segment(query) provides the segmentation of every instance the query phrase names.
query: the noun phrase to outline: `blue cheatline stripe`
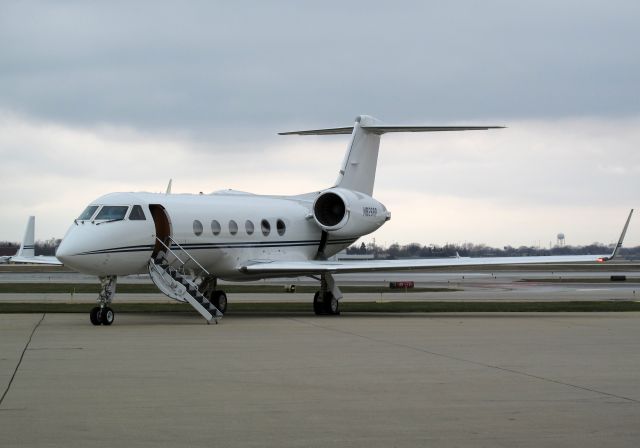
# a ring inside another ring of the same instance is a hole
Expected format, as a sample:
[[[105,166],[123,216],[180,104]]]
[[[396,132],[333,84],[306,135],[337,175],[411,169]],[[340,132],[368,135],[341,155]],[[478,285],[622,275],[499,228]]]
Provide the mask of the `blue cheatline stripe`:
[[[304,240],[301,241],[265,242],[251,243],[247,242],[229,243],[205,243],[201,244],[193,243],[181,245],[183,248],[193,250],[220,249],[243,248],[287,247],[315,246],[319,244],[320,240]],[[119,247],[83,252],[77,255],[88,255],[117,253],[140,252],[146,252],[154,250],[154,245],[139,245],[137,246],[131,246]],[[329,245],[346,244],[353,243],[357,238],[352,239],[342,239],[327,242]],[[180,250],[178,246],[172,244],[171,249]]]

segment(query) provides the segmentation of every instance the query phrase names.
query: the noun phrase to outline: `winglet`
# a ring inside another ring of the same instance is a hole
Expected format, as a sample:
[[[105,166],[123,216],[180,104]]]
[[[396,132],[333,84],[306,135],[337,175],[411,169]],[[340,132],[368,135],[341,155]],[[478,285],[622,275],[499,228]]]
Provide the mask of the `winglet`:
[[[166,194],[168,195],[171,194],[172,183],[172,179],[170,179],[167,186],[166,191],[165,195]]]
[[[631,209],[618,241],[611,255],[607,257],[604,257],[598,260],[603,262],[611,260],[616,257],[620,248],[621,248],[627,231],[634,209]]]

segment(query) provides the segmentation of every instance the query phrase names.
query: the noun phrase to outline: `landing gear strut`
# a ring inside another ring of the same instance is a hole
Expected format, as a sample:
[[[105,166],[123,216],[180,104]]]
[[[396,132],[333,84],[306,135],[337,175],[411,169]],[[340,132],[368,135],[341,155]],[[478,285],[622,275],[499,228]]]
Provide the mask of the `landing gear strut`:
[[[213,277],[204,278],[199,287],[200,292],[223,314],[226,314],[228,302],[227,301],[227,297],[224,291],[215,289],[217,288],[217,278]]]
[[[107,276],[105,277],[100,277],[101,287],[101,291],[97,300],[98,306],[94,307],[90,312],[90,320],[93,325],[104,325],[108,326],[114,323],[115,317],[115,312],[109,307],[115,294],[117,276]]]
[[[342,294],[335,282],[331,274],[322,274],[320,279],[321,281],[321,290],[315,293],[313,301],[313,307],[315,315],[340,315],[340,304],[339,300],[342,298]]]

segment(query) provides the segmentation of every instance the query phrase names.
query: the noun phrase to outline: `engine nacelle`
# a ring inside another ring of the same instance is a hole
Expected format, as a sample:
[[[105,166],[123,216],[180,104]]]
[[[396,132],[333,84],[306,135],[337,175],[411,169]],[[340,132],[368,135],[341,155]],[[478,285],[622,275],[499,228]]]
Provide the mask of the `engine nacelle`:
[[[358,192],[339,188],[333,188],[324,191],[315,199],[312,212],[313,218],[319,227],[332,235],[345,237],[366,235],[376,230],[390,219],[390,214],[382,204],[369,196]]]

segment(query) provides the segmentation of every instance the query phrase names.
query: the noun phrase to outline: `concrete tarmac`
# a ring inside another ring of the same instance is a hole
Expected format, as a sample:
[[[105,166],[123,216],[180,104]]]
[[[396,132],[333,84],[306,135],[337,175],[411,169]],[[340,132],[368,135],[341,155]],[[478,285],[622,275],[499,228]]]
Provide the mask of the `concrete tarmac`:
[[[390,290],[380,293],[344,293],[344,301],[353,302],[392,301],[581,301],[640,300],[640,283],[631,282],[583,283],[563,283],[521,282],[515,280],[506,282],[488,281],[477,281],[432,285],[456,290],[437,292],[415,292],[399,290]],[[63,303],[96,303],[98,285],[95,293],[0,293],[0,302]],[[312,303],[312,293],[257,293],[243,292],[227,294],[230,306],[235,302],[285,302]],[[118,303],[144,302],[149,303],[167,303],[173,301],[160,293],[117,293],[112,306],[117,310]]]
[[[204,325],[200,316],[184,314],[118,314],[113,327],[91,327],[85,314],[0,315],[0,393],[6,393],[0,404],[0,444],[3,448],[32,446],[251,447],[414,447],[418,446],[493,447],[637,447],[640,443],[640,313],[479,314],[379,316],[344,314],[338,318],[303,315],[225,317],[220,325]]]

